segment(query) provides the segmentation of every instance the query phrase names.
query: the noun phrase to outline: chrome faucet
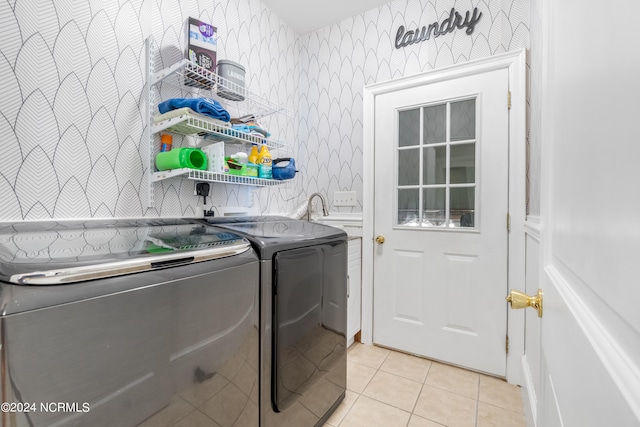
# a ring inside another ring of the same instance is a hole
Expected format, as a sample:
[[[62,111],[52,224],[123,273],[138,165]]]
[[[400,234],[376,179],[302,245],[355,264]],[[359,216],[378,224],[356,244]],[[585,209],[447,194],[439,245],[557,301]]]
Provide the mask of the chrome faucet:
[[[324,197],[319,193],[317,192],[312,194],[309,198],[307,208],[307,220],[311,222],[311,215],[312,201],[316,196],[320,197],[321,203],[322,204],[323,216],[328,216],[329,214],[328,209],[327,211],[326,201]]]

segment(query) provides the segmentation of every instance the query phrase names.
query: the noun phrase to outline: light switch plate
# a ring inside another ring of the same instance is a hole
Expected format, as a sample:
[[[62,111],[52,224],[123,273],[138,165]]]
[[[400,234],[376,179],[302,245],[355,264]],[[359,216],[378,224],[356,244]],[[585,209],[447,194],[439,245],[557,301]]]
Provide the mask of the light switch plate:
[[[356,195],[356,191],[334,191],[333,206],[340,207],[340,206],[347,207],[353,207],[357,206]]]

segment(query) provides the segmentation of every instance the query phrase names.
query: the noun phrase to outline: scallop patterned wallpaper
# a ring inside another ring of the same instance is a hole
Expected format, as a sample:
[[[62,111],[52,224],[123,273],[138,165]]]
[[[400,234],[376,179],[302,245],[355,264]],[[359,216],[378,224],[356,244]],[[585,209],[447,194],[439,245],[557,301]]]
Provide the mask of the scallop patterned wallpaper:
[[[185,23],[190,15],[218,26],[218,57],[234,60],[246,66],[248,88],[294,111],[297,101],[298,48],[296,34],[258,0],[203,1],[153,0],[38,1],[36,8],[34,0],[0,0],[0,128],[3,138],[0,160],[0,219],[5,221],[53,218],[170,216],[192,216],[201,211],[202,198],[193,197],[193,181],[172,179],[155,185],[155,208],[147,209],[148,193],[147,128],[145,40],[150,36],[163,52],[162,62],[174,62],[181,59],[186,37]],[[294,182],[282,188],[251,191],[231,185],[213,184],[212,199],[218,205],[240,206],[252,204],[262,211],[286,211],[292,207],[299,188]],[[295,141],[295,120],[269,119],[270,130],[282,140]]]
[[[301,162],[307,165],[303,186],[308,193],[320,190],[332,204],[333,191],[356,191],[359,205],[354,211],[362,211],[362,158],[367,142],[363,142],[362,91],[364,85],[383,81],[500,53],[529,47],[529,0],[397,0],[302,37],[300,44],[300,121],[299,134]],[[394,47],[397,28],[402,25],[411,30],[449,17],[451,7],[463,13],[475,7],[483,14],[471,36],[459,31],[400,49]]]
[[[251,206],[261,212],[290,212],[313,191],[320,191],[332,201],[333,190],[356,190],[361,210],[362,190],[362,93],[363,85],[529,46],[529,0],[398,0],[307,35],[298,36],[259,0],[186,1],[170,0],[39,0],[35,9],[33,0],[0,0],[0,129],[4,138],[0,160],[0,221],[58,218],[166,216],[191,216],[201,213],[202,199],[193,196],[193,181],[172,179],[154,185],[155,207],[148,208],[147,116],[145,39],[150,38],[160,47],[162,64],[168,65],[180,59],[185,45],[185,24],[189,15],[214,24],[218,29],[218,58],[232,59],[246,67],[248,88],[293,111],[293,119],[279,113],[267,119],[269,128],[276,138],[289,142],[292,148],[281,154],[294,155],[301,173],[285,186],[257,190],[234,185],[212,184],[211,200],[215,206]],[[396,51],[393,46],[395,31],[400,23],[410,28],[444,18],[452,7],[462,11],[478,7],[484,15],[471,37],[458,32]]]

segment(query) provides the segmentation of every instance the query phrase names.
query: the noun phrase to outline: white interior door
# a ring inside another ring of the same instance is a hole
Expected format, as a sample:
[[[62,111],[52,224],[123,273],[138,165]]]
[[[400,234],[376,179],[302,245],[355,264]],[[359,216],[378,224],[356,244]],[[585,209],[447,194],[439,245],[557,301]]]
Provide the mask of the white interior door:
[[[617,26],[604,37],[593,37],[588,26],[567,26],[565,18],[569,13],[576,22],[596,22],[612,10],[624,10],[627,17],[640,15],[640,3],[617,0],[609,2],[591,2],[588,8],[580,0],[544,1],[543,25],[544,49],[542,56],[545,71],[542,88],[542,156],[541,252],[540,287],[543,292],[543,317],[537,320],[540,330],[540,349],[534,349],[539,355],[540,362],[536,425],[540,427],[576,426],[640,426],[640,287],[638,283],[638,259],[640,255],[640,193],[638,189],[640,149],[637,133],[640,104],[635,96],[639,91],[640,51],[637,47],[638,31],[632,26]]]
[[[373,339],[375,343],[501,376],[505,375],[506,312],[508,233],[507,229],[509,166],[508,72],[505,68],[381,94],[375,97],[375,233],[385,239],[376,246],[374,258],[374,312]]]

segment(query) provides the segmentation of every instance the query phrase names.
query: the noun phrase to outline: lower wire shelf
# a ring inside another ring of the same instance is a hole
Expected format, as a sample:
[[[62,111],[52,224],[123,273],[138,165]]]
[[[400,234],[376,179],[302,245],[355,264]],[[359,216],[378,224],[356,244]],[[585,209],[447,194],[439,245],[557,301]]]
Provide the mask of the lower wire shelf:
[[[156,172],[152,173],[151,181],[156,182],[175,177],[181,177],[181,178],[201,181],[227,183],[262,187],[282,185],[287,181],[279,180],[258,178],[246,176],[242,176],[191,169],[187,168],[178,169]]]

